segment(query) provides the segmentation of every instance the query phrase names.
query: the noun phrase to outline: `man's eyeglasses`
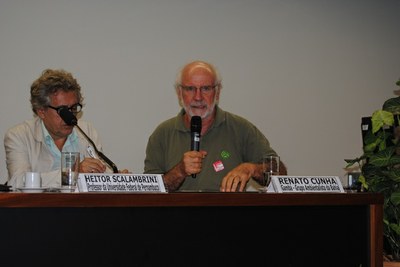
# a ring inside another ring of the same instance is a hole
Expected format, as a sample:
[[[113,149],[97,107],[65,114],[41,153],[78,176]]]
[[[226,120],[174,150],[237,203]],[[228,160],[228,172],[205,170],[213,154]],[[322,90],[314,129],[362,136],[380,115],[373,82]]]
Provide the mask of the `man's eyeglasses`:
[[[202,94],[207,95],[211,94],[218,86],[218,84],[216,85],[210,85],[204,86],[198,87],[200,88],[193,86],[188,86],[180,85],[180,88],[187,93],[191,94],[195,94],[195,92],[199,89]]]
[[[46,106],[57,111],[58,115],[60,112],[60,110],[64,109],[68,109],[71,112],[75,114],[79,113],[82,109],[82,105],[79,103],[77,103],[69,107],[65,105],[57,106],[59,107],[54,107],[50,105]]]

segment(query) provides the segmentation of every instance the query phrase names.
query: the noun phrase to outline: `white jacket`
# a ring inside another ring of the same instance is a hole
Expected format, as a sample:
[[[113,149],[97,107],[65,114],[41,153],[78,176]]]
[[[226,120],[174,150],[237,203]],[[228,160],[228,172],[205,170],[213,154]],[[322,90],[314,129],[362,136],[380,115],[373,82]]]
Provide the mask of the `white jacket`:
[[[6,163],[8,171],[8,185],[12,186],[14,189],[23,186],[23,180],[26,172],[29,171],[41,173],[43,187],[59,187],[61,184],[61,167],[55,170],[52,169],[54,159],[43,138],[43,133],[41,125],[41,119],[37,117],[33,119],[26,121],[11,128],[6,133],[4,139],[4,144],[6,156]],[[78,125],[92,140],[100,152],[102,148],[97,132],[91,124],[87,122],[79,120]],[[92,147],[80,131],[74,128],[79,138],[79,147],[81,156],[90,157],[88,151],[88,147]]]

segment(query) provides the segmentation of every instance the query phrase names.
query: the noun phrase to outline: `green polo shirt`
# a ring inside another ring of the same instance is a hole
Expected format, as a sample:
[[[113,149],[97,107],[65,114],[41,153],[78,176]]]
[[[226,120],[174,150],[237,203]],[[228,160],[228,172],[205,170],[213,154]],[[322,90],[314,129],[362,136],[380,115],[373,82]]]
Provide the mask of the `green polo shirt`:
[[[221,181],[227,173],[240,164],[245,162],[260,163],[264,155],[276,155],[276,152],[272,149],[268,140],[252,123],[241,117],[225,111],[216,106],[216,118],[213,124],[206,134],[201,136],[200,145],[200,150],[204,150],[208,153],[205,159],[203,159],[202,171],[196,175],[196,179],[188,176],[178,190],[183,191],[199,190],[204,191],[219,191]],[[144,173],[160,174],[164,174],[176,165],[182,158],[184,153],[190,150],[191,138],[190,129],[186,128],[183,122],[183,116],[186,112],[182,109],[177,116],[165,121],[158,126],[149,138],[146,150]]]

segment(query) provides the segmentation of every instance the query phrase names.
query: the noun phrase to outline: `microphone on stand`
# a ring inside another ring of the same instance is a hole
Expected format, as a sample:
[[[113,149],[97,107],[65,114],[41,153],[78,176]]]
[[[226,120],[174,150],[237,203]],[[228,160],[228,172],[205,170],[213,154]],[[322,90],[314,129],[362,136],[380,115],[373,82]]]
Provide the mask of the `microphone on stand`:
[[[199,151],[200,145],[200,141],[202,125],[202,120],[200,116],[192,116],[191,119],[191,126],[190,124],[191,130],[191,150]],[[192,178],[196,178],[196,174],[192,174]]]
[[[99,156],[102,159],[112,168],[114,173],[118,173],[118,169],[116,165],[107,157],[100,151],[99,151],[94,143],[87,135],[79,126],[77,123],[77,119],[75,115],[67,108],[69,107],[67,107],[59,109],[59,112],[58,112],[60,116],[64,121],[67,125],[76,126],[78,129],[85,137],[93,147],[95,151]]]

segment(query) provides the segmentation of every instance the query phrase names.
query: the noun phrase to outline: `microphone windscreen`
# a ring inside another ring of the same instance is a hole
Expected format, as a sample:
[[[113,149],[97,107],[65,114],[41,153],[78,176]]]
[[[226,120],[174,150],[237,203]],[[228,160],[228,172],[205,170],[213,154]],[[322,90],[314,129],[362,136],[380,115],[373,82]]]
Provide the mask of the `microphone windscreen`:
[[[59,111],[60,118],[61,117],[64,121],[67,125],[69,125],[73,126],[77,125],[77,119],[75,115],[67,108],[61,108]]]
[[[201,133],[202,125],[202,120],[200,116],[192,116],[191,119],[191,132],[196,132]]]

